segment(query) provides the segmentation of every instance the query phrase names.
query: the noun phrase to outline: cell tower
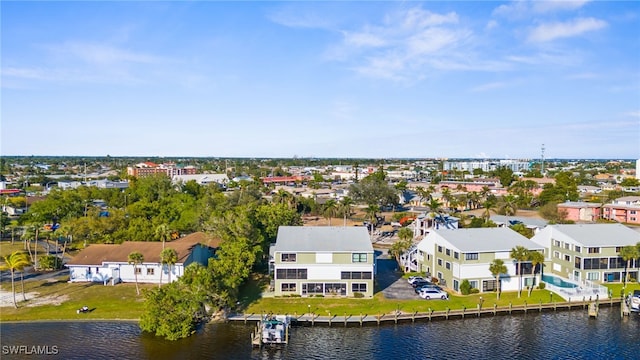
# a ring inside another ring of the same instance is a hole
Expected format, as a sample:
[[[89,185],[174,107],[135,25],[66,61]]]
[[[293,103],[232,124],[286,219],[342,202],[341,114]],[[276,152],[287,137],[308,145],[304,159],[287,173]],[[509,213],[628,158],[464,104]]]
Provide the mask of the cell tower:
[[[544,155],[545,150],[545,146],[546,145],[542,144],[541,151],[541,173],[544,178],[544,162],[545,158]]]

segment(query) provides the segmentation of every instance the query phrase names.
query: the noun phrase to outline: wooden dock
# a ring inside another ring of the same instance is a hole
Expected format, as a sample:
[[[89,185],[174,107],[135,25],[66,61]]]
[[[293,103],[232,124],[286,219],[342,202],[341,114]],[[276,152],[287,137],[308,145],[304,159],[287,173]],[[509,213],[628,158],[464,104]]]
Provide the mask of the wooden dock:
[[[289,314],[293,320],[292,324],[300,326],[358,326],[405,323],[420,321],[430,321],[456,319],[462,319],[472,317],[488,317],[502,315],[517,315],[529,313],[574,310],[580,310],[589,312],[592,301],[567,302],[540,303],[517,305],[502,307],[483,307],[456,309],[450,309],[435,311],[430,309],[425,312],[414,312],[410,313],[398,311],[384,314],[339,314],[323,316],[313,313],[308,313],[300,315],[294,314]],[[226,321],[249,323],[253,325],[262,318],[262,314],[235,314],[228,317]],[[611,307],[618,306],[625,302],[620,299],[609,299],[597,302],[597,306]]]

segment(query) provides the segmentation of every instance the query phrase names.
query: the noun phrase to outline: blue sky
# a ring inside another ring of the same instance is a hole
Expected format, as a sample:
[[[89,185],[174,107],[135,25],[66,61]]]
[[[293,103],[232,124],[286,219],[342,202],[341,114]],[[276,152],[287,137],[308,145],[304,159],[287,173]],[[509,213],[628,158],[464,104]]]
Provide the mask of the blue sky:
[[[181,156],[246,157],[449,157],[538,158],[543,143],[546,158],[640,158],[640,3],[633,1],[529,1],[503,2],[484,1],[262,2],[2,2],[1,7],[1,143],[2,155]]]

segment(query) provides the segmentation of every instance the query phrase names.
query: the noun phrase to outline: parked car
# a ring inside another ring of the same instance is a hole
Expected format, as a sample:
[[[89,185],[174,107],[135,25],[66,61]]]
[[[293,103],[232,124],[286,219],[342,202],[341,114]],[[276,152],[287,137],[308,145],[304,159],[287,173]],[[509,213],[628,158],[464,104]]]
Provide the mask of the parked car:
[[[424,280],[422,281],[415,281],[415,282],[411,284],[414,288],[422,287],[426,285],[432,285],[432,283],[428,281]]]
[[[424,289],[435,289],[440,291],[444,291],[440,286],[432,284],[427,284],[415,288],[415,292],[418,294]]]
[[[420,290],[419,296],[422,298],[427,300],[432,299],[440,299],[444,300],[448,299],[448,294],[447,292],[432,288],[426,288],[421,291]]]
[[[410,276],[408,279],[408,283],[411,284],[412,284],[417,281],[426,281],[428,280],[423,277],[419,276]]]

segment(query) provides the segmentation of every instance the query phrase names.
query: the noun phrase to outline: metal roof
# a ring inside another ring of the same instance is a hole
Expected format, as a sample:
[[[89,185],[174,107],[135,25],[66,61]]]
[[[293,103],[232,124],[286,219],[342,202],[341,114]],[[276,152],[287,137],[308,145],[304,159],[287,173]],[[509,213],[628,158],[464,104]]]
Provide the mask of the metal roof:
[[[634,245],[640,241],[640,234],[628,227],[621,224],[564,224],[560,225],[549,225],[552,231],[551,237],[554,238],[554,233],[558,232],[585,246],[619,246]]]
[[[544,247],[535,243],[524,236],[508,228],[467,228],[463,229],[444,229],[434,230],[433,233],[438,235],[462,252],[466,253],[471,252],[497,252],[508,251],[517,246],[522,246],[528,249],[544,249]]]
[[[365,227],[314,226],[279,226],[276,243],[273,251],[280,252],[347,252],[356,251],[373,252],[373,247],[369,235]]]

